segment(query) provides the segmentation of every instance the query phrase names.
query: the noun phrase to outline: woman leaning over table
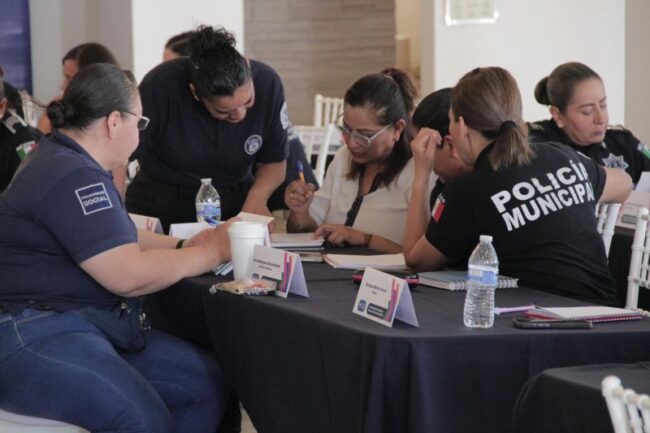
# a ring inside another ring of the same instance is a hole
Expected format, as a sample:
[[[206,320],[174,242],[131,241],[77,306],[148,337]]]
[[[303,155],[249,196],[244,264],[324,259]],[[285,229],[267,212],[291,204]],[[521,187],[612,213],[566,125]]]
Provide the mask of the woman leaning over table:
[[[314,184],[294,181],[285,190],[285,201],[291,212],[286,225],[289,232],[306,232],[315,231],[315,236],[323,236],[329,243],[339,246],[349,245],[366,247],[383,252],[401,252],[405,222],[414,168],[409,145],[411,135],[410,116],[414,107],[416,91],[412,81],[404,71],[389,67],[380,73],[366,75],[355,82],[347,91],[344,98],[344,109],[341,130],[346,145],[340,149],[329,167],[322,186],[316,193]],[[430,191],[435,179],[431,179]]]
[[[577,62],[569,62],[557,66],[549,76],[540,80],[535,89],[535,98],[541,104],[548,106],[552,119],[529,123],[531,141],[550,141],[562,143],[570,146],[577,151],[592,158],[597,164],[608,167],[625,169],[632,178],[633,182],[637,183],[643,171],[650,171],[650,151],[628,130],[620,126],[610,126],[609,122],[606,91],[601,77],[588,66]]]
[[[602,240],[596,231],[594,208],[596,202],[620,202],[626,199],[631,189],[631,178],[621,169],[601,168],[595,162],[566,146],[555,143],[528,143],[527,128],[522,119],[521,97],[515,80],[506,70],[496,67],[474,69],[465,75],[453,90],[449,115],[451,148],[474,170],[448,184],[435,203],[427,231],[405,254],[408,266],[418,270],[439,270],[451,261],[466,262],[481,234],[493,235],[502,274],[519,278],[521,285],[579,299],[610,305],[617,305],[613,280],[609,272]],[[422,149],[415,152],[415,158],[429,160],[416,164],[416,170],[430,170],[435,153],[435,139],[421,142]]]
[[[157,331],[148,331],[137,296],[161,290],[182,278],[203,273],[230,257],[226,225],[203,233],[183,243],[177,239],[137,230],[128,216],[110,177],[110,170],[124,163],[138,143],[139,130],[147,127],[136,85],[131,76],[112,64],[96,64],[81,70],[70,82],[61,100],[50,104],[47,111],[55,130],[41,141],[19,169],[13,182],[0,198],[0,384],[0,407],[16,413],[59,420],[93,431],[130,432],[215,432],[221,416],[224,400],[221,372],[209,355],[187,343]]]

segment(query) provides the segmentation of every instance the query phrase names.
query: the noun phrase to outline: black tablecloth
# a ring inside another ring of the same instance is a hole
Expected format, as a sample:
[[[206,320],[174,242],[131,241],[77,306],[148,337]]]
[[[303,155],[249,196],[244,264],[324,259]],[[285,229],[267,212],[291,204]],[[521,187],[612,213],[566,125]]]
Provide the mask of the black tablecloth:
[[[554,369],[547,370],[531,379],[527,384],[517,403],[514,431],[518,433],[610,433],[614,432],[601,388],[602,379],[609,375],[615,375],[621,379],[623,387],[632,388],[639,393],[650,393],[650,361],[632,364],[606,364]]]
[[[353,314],[356,287],[351,280],[351,271],[337,271],[320,264],[304,264],[311,298],[243,297],[224,293],[210,294],[207,288],[217,277],[204,277],[184,280],[165,292],[166,304],[181,312],[186,304],[195,315],[204,307],[209,331],[218,360],[260,433],[299,431],[304,432],[505,432],[509,429],[517,396],[528,378],[548,368],[599,363],[632,362],[650,359],[650,320],[595,325],[593,330],[522,330],[511,327],[511,317],[497,317],[494,328],[483,330],[465,328],[462,324],[463,293],[417,287],[412,293],[420,329],[397,322],[392,330]],[[496,304],[503,307],[532,303],[543,306],[580,305],[579,301],[521,288],[497,291]],[[180,314],[176,319],[183,326],[197,322]]]

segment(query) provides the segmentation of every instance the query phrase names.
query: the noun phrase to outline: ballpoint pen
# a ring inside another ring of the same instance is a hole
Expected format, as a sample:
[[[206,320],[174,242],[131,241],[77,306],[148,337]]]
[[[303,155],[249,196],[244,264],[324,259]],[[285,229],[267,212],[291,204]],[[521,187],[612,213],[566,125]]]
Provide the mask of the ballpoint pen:
[[[299,178],[301,182],[305,183],[304,170],[304,168],[302,163],[299,159],[297,162],[296,160],[296,166]]]

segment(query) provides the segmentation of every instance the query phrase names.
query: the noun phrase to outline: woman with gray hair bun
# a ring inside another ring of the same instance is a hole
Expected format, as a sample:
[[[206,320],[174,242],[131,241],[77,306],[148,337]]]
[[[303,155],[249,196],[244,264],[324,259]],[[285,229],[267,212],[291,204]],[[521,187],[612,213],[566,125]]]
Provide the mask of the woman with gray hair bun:
[[[131,432],[215,432],[225,404],[222,374],[210,355],[188,343],[149,328],[139,297],[165,288],[184,277],[203,274],[229,258],[228,223],[186,241],[136,229],[125,210],[109,171],[125,162],[138,143],[139,131],[146,128],[149,120],[143,116],[139,93],[131,76],[112,64],[95,64],[80,71],[70,82],[61,100],[50,104],[47,111],[55,130],[40,141],[37,148],[29,154],[0,200],[0,386],[0,407],[21,414],[63,421],[92,431]]]
[[[614,305],[618,303],[602,240],[596,230],[594,207],[597,202],[623,202],[631,190],[631,178],[622,170],[602,167],[564,145],[553,143],[528,143],[526,125],[522,119],[521,97],[516,81],[508,71],[498,67],[475,68],[460,79],[452,91],[449,132],[452,149],[464,162],[473,167],[472,171],[447,185],[435,202],[427,231],[405,255],[408,266],[418,270],[440,270],[450,262],[465,263],[482,235],[492,235],[502,274],[518,278],[521,285],[595,303]],[[433,158],[435,143],[431,142],[417,156]]]

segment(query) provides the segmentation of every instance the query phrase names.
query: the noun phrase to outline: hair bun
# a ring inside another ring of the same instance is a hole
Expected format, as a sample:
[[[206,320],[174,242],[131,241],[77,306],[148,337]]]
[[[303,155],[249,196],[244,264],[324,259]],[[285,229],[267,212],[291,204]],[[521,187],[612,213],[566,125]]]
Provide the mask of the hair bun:
[[[535,88],[534,93],[535,98],[540,104],[547,105],[551,105],[548,95],[547,84],[549,78],[548,76],[541,79],[537,84]]]
[[[54,101],[49,104],[47,108],[47,115],[50,120],[53,127],[56,128],[62,127],[67,124],[69,120],[73,119],[75,115],[75,111],[72,105],[61,100],[62,101]]]
[[[212,50],[235,49],[236,41],[234,35],[223,28],[214,28],[210,26],[200,26],[193,34],[190,40],[191,53],[193,57],[199,57],[206,52]]]

